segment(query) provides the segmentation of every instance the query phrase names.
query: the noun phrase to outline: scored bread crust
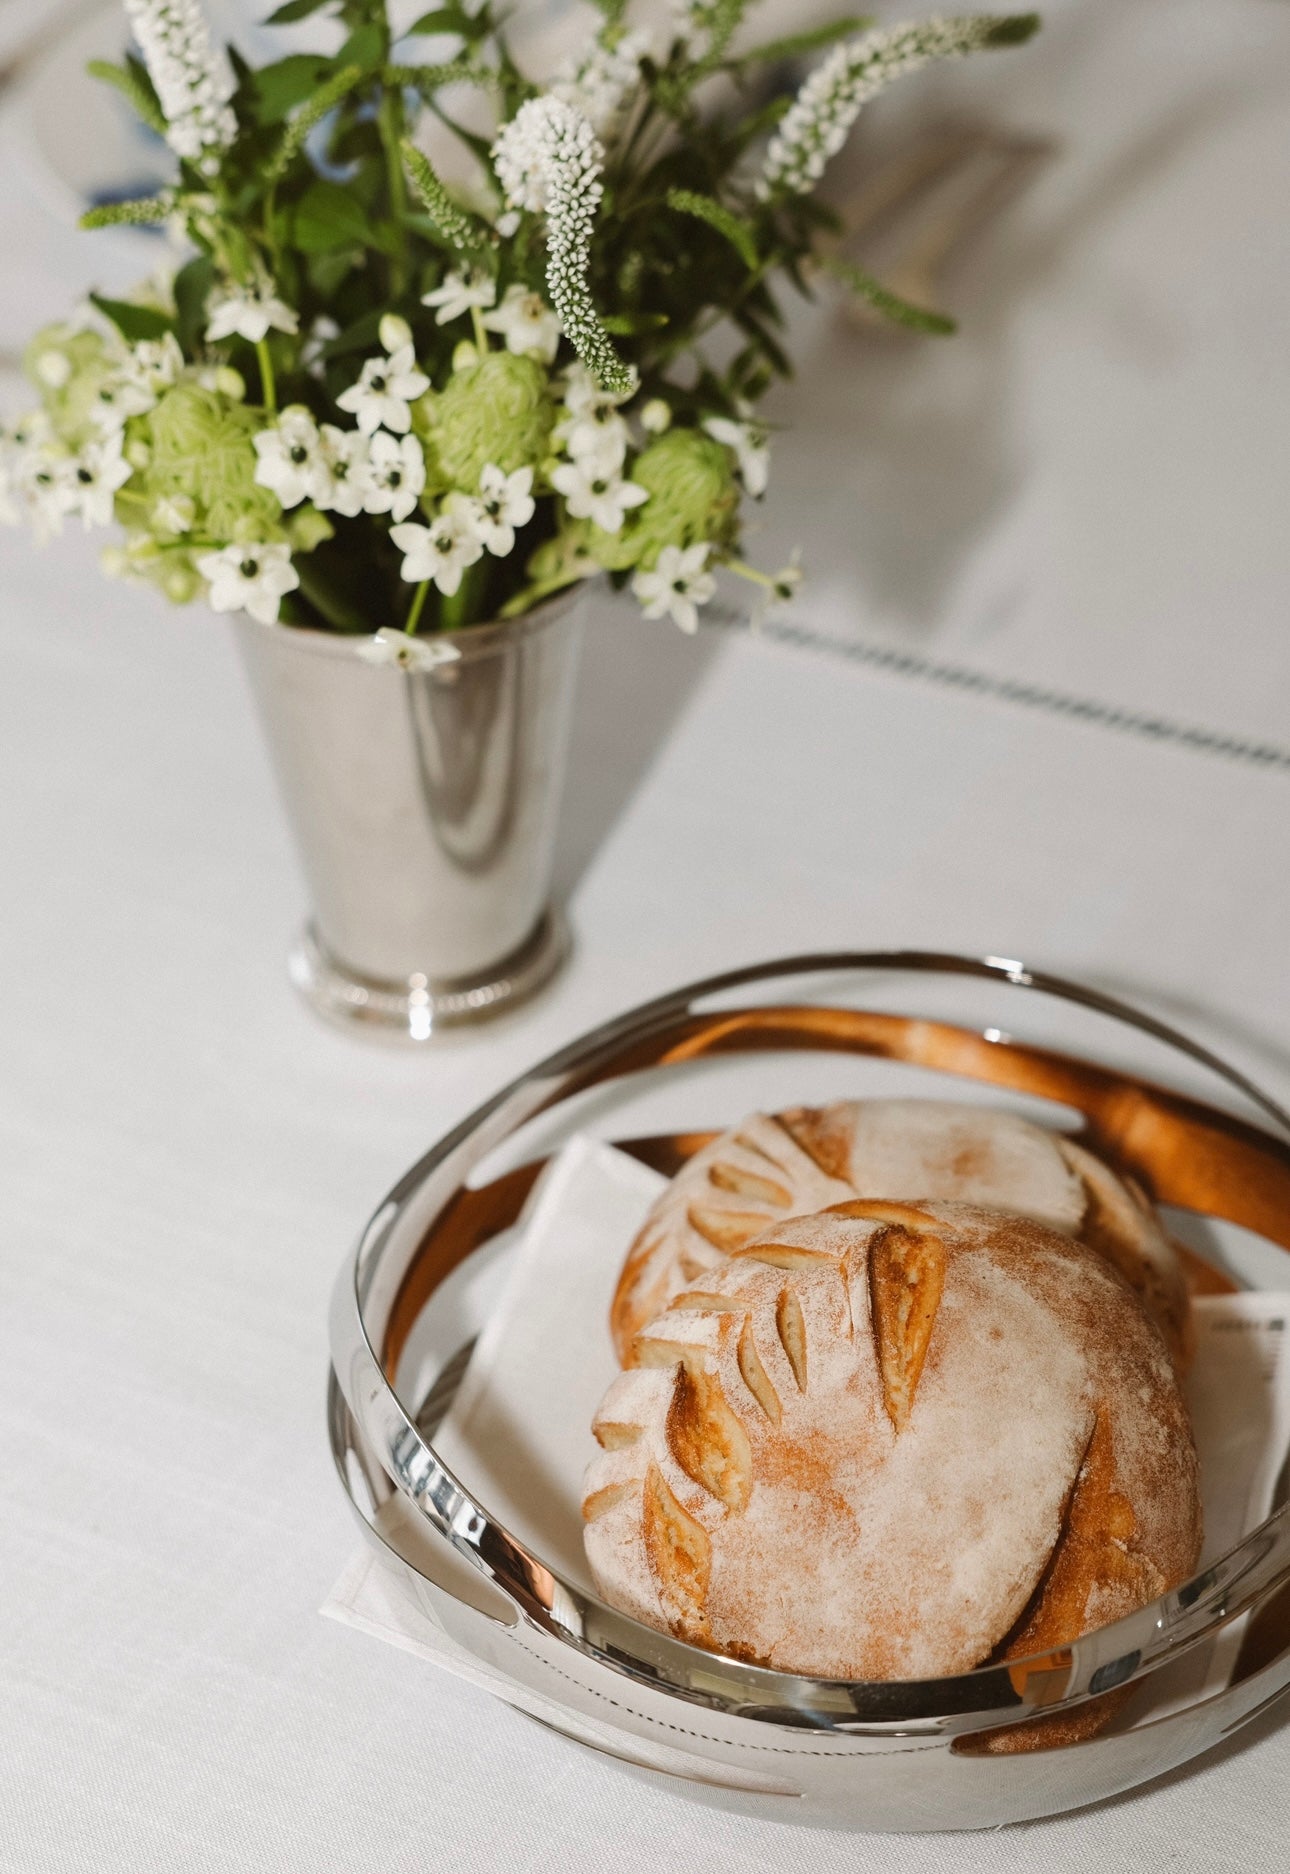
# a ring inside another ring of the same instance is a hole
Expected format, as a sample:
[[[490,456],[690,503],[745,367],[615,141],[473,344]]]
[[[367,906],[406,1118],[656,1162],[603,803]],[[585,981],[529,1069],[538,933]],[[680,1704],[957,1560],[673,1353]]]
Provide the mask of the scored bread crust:
[[[967,1670],[992,1656],[1022,1658],[1119,1618],[1185,1579],[1198,1557],[1201,1527],[1195,1450],[1175,1371],[1159,1330],[1119,1274],[1086,1245],[1019,1216],[948,1203],[914,1205],[848,1203],[821,1215],[790,1220],[742,1248],[645,1326],[593,1425],[602,1449],[586,1472],[585,1549],[601,1595],[646,1623],[723,1654],[809,1676],[869,1679],[934,1677]]]
[[[811,1214],[848,1199],[950,1200],[1015,1212],[1088,1243],[1116,1266],[1155,1316],[1181,1370],[1190,1353],[1189,1303],[1182,1266],[1143,1192],[1077,1143],[1008,1113],[959,1103],[921,1100],[851,1100],[748,1117],[695,1154],[660,1195],[628,1251],[611,1306],[610,1325],[621,1364],[642,1325],[684,1288],[696,1285],[743,1245],[784,1218]]]

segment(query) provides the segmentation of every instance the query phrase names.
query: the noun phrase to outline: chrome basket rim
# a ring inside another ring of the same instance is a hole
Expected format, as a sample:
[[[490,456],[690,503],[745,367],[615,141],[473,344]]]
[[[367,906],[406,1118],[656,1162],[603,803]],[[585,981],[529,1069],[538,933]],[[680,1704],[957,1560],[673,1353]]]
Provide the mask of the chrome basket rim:
[[[533,1553],[487,1511],[443,1462],[390,1385],[380,1353],[400,1289],[430,1230],[482,1159],[539,1113],[549,1112],[586,1087],[642,1070],[631,1051],[685,1027],[700,1003],[733,990],[783,979],[862,972],[975,976],[1078,1005],[1145,1035],[1214,1074],[1280,1128],[1280,1138],[1188,1095],[1164,1093],[1261,1141],[1284,1164],[1290,1192],[1290,1115],[1271,1095],[1219,1055],[1130,1003],[1011,959],[922,951],[810,953],[767,961],[688,983],[584,1034],[512,1080],[429,1149],[391,1189],[341,1268],[332,1296],[328,1429],[341,1481],[370,1533],[398,1556],[397,1545],[370,1524],[346,1476],[346,1449],[356,1446],[425,1524],[507,1597],[521,1619],[614,1675],[730,1717],[850,1735],[962,1735],[1078,1707],[1108,1691],[1148,1676],[1290,1582],[1290,1504],[1284,1505],[1211,1566],[1152,1603],[1057,1650],[936,1679],[865,1682],[818,1679],[751,1665],[689,1645],[601,1602]],[[1151,1084],[1089,1061],[1081,1064],[1130,1088]],[[977,1037],[993,1046],[1040,1054],[990,1029]],[[1290,1203],[1281,1246],[1290,1251]]]

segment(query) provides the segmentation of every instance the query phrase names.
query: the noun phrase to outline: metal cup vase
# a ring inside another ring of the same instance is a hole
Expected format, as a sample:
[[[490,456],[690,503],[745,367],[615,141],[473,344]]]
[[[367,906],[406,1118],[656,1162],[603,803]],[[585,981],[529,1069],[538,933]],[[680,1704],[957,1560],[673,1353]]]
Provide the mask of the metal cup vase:
[[[519,1003],[549,979],[568,951],[564,925],[548,900],[582,629],[584,595],[579,589],[521,619],[469,628],[454,635],[457,660],[421,670],[364,661],[355,638],[237,619],[236,632],[313,903],[312,915],[289,960],[290,977],[316,1011],[334,1021],[424,1041],[448,1026],[473,1023]]]

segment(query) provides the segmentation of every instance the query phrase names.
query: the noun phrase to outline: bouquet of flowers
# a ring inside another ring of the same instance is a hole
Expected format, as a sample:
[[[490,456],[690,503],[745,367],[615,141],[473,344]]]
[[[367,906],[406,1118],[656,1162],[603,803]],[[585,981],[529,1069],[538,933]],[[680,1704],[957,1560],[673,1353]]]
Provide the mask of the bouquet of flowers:
[[[395,41],[384,0],[285,0],[272,24],[332,14],[345,35],[333,56],[291,55],[257,70],[213,46],[197,0],[123,0],[139,55],[91,69],[121,90],[175,152],[177,179],[159,197],[94,208],[83,225],[165,224],[186,257],[171,275],[37,335],[26,359],[40,405],[0,439],[0,510],[48,537],[71,520],[125,530],[104,556],[107,570],[153,582],[172,600],[367,637],[372,658],[417,663],[452,654],[448,634],[470,623],[515,616],[597,572],[629,585],[646,613],[692,629],[721,567],[783,595],[797,571],[761,572],[740,559],[741,509],[766,489],[769,449],[754,408],[775,377],[788,374],[775,283],[807,290],[833,222],[813,192],[867,99],[929,61],[1024,41],[1035,16],[941,18],[884,29],[854,19],[744,49],[746,0],[676,0],[662,34],[632,29],[625,0],[599,0],[584,54],[539,87],[516,67],[495,0],[444,0]],[[860,269],[836,263],[848,284],[888,317],[934,332],[950,322],[896,299]],[[474,168],[452,188],[424,151],[419,125],[454,137]],[[795,96],[765,81],[819,50],[824,56]]]

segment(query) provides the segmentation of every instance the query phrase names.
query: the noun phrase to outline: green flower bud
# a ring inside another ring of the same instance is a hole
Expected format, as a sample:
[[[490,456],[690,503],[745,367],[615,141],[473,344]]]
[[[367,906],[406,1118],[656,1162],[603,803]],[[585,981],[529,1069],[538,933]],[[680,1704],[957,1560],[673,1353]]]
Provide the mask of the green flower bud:
[[[152,451],[140,492],[153,498],[187,496],[196,504],[192,531],[223,542],[238,539],[269,541],[283,539],[281,507],[274,494],[254,481],[257,460],[251,437],[264,423],[262,412],[222,399],[217,393],[190,382],[182,382],[166,390],[146,420]]]
[[[101,333],[91,330],[79,330],[56,324],[39,331],[27,347],[24,357],[25,371],[39,389],[44,406],[60,439],[75,450],[95,433],[89,419],[99,390],[118,365]]]
[[[190,562],[175,558],[165,568],[159,582],[162,590],[167,598],[176,605],[187,604],[197,597],[202,587],[202,579]]]
[[[696,429],[679,427],[668,430],[644,450],[630,468],[630,479],[648,490],[650,499],[631,515],[620,536],[605,537],[618,546],[604,564],[653,566],[665,545],[685,547],[704,541],[726,545],[733,539],[740,496],[728,453],[719,443]]]
[[[327,517],[307,502],[285,516],[283,525],[288,541],[295,552],[311,552],[324,541],[333,537],[335,529]]]
[[[497,351],[453,375],[442,393],[428,392],[413,408],[414,425],[425,446],[428,492],[456,489],[474,494],[484,465],[491,463],[509,473],[526,466],[537,468],[547,454],[555,414],[546,373],[535,358]]]

